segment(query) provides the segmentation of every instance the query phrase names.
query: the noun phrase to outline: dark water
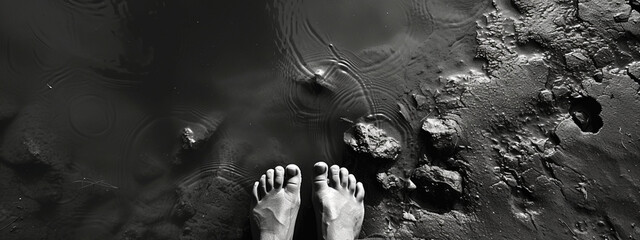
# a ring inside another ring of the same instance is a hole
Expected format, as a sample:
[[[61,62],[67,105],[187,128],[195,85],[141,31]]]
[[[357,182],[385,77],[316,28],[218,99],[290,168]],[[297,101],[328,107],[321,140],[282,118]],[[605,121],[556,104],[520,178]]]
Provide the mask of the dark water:
[[[343,163],[342,133],[351,125],[343,119],[372,121],[404,143],[409,143],[414,130],[399,110],[404,96],[424,82],[479,66],[474,59],[476,22],[492,5],[487,1],[456,0],[404,1],[371,0],[281,1],[161,1],[87,0],[45,1],[26,0],[0,2],[0,99],[11,104],[1,104],[0,121],[7,122],[1,144],[3,162],[27,163],[25,152],[38,155],[64,174],[64,181],[53,204],[57,210],[43,215],[53,230],[48,235],[84,239],[88,236],[118,237],[130,230],[154,232],[151,236],[176,236],[174,232],[157,229],[177,229],[179,235],[184,225],[169,218],[182,196],[174,191],[200,191],[198,184],[215,178],[219,189],[230,197],[208,205],[210,213],[219,212],[228,219],[198,220],[200,212],[185,224],[201,224],[208,236],[236,237],[242,235],[246,214],[227,214],[228,209],[244,213],[248,199],[246,190],[262,172],[279,164],[298,163],[306,174],[315,161]],[[312,231],[310,203],[305,197],[299,223],[305,231]],[[198,141],[195,147],[186,147],[181,135],[188,127]],[[309,194],[308,177],[302,194]]]

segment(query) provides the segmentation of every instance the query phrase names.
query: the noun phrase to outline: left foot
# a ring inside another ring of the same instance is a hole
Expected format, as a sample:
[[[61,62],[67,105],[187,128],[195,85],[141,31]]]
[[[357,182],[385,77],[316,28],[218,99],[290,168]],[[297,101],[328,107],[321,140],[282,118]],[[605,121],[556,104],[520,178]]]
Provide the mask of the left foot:
[[[260,180],[255,182],[253,189],[254,201],[251,216],[254,239],[269,239],[288,240],[292,239],[297,215],[300,205],[300,188],[302,179],[300,170],[295,164],[291,164],[284,168],[278,165],[275,169],[269,169],[266,173],[261,176]]]

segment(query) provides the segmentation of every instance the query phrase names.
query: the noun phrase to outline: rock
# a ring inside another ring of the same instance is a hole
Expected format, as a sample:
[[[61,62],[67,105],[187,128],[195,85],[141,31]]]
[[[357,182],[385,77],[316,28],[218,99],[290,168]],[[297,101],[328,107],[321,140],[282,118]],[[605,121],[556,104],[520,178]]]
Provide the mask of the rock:
[[[182,130],[181,137],[183,144],[183,148],[186,149],[191,149],[195,146],[196,142],[195,135],[192,129],[188,127],[187,127]]]
[[[409,190],[413,190],[417,189],[417,186],[415,184],[411,179],[407,179],[406,188]]]
[[[182,129],[179,134],[179,136],[182,146],[180,147],[184,150],[191,150],[196,149],[209,139],[217,130],[218,128],[226,118],[226,114],[218,112],[211,112],[207,113],[203,116],[201,121],[191,122],[187,123],[187,126],[182,127]]]
[[[502,180],[509,186],[513,188],[518,187],[518,185],[517,181],[512,174],[508,174],[508,173],[502,176]]]
[[[638,61],[631,63],[627,68],[627,72],[629,76],[637,82],[640,82],[640,61]]]
[[[372,124],[364,123],[357,123],[348,131],[344,133],[344,142],[356,152],[368,155],[373,158],[380,159],[394,160],[400,154],[400,143],[394,138],[387,136],[386,132]]]
[[[411,122],[411,115],[408,109],[403,104],[399,103],[397,103],[397,104],[399,108],[399,112],[403,117],[406,121]]]
[[[382,172],[384,173],[378,173],[376,176],[377,181],[381,184],[382,188],[386,190],[395,190],[403,188],[407,185],[404,181],[393,174],[389,174]]]
[[[403,219],[407,221],[416,222],[417,220],[414,215],[408,212],[403,212]]]
[[[629,7],[628,11],[618,13],[614,15],[614,21],[617,22],[628,22],[631,14],[631,10]]]
[[[571,91],[567,86],[563,85],[559,86],[554,86],[552,90],[554,96],[559,97],[564,97],[570,94],[571,92]]]
[[[428,102],[426,97],[422,95],[418,94],[413,94],[413,98],[414,98],[416,104],[416,108],[419,110],[423,110],[428,109]]]
[[[604,78],[604,73],[603,75],[602,71],[598,70],[594,73],[594,75],[592,76],[595,81],[600,83],[602,82]]]
[[[196,211],[192,204],[183,200],[176,203],[172,212],[172,215],[176,221],[181,222],[181,223],[186,221],[195,215]]]
[[[432,142],[434,148],[439,151],[451,151],[455,150],[460,139],[459,138],[460,128],[458,124],[455,120],[451,119],[431,118],[427,118],[423,123],[422,130],[426,132],[430,138]]]
[[[567,68],[573,70],[585,70],[589,68],[592,63],[591,59],[588,57],[586,52],[580,49],[578,49],[573,51],[566,54],[565,55],[565,60]]]
[[[423,165],[415,170],[411,178],[421,187],[425,188],[425,191],[430,192],[442,192],[453,193],[454,195],[458,195],[462,193],[462,177],[458,172],[446,170],[436,166]]]
[[[615,60],[615,57],[613,53],[608,47],[605,47],[600,49],[594,54],[593,59],[595,66],[599,68],[607,66]]]
[[[554,99],[553,92],[547,89],[540,91],[538,97],[541,102],[548,103],[552,103]]]

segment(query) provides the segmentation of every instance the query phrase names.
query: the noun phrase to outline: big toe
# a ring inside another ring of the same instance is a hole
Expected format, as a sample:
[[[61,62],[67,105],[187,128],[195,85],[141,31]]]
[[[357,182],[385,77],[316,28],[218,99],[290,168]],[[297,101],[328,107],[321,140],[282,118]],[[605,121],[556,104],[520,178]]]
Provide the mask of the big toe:
[[[316,191],[320,190],[324,188],[328,187],[328,165],[324,162],[318,162],[313,166],[314,172],[314,182],[313,186]]]
[[[288,164],[290,165],[286,166],[285,173],[285,178],[286,184],[284,187],[286,191],[296,194],[299,194],[301,184],[302,180],[301,172],[298,166],[294,164]]]

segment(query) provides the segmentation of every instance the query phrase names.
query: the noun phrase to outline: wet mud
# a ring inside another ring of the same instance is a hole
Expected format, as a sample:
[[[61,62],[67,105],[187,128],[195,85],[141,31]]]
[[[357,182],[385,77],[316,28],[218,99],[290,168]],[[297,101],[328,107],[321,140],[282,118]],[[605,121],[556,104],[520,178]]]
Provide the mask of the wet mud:
[[[583,0],[561,1],[533,0],[400,0],[254,1],[94,0],[40,1],[0,1],[0,232],[3,239],[250,239],[249,221],[250,189],[262,172],[277,165],[298,164],[307,180],[316,161],[346,165],[366,187],[365,218],[360,238],[388,239],[640,239],[640,173],[639,160],[640,4],[635,0]],[[294,238],[307,239],[316,232],[310,197],[310,181],[303,180],[302,204]]]

